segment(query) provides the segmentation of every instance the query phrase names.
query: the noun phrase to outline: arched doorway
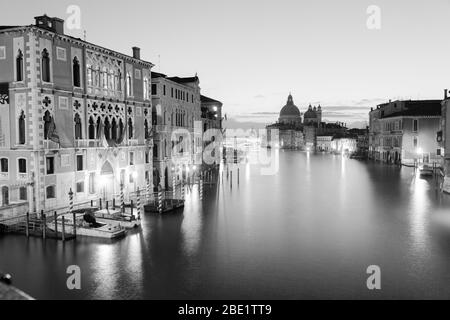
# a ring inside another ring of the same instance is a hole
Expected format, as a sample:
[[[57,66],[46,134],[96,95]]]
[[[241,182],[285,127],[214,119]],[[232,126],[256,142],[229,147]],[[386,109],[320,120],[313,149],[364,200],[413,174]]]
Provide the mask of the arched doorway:
[[[164,182],[164,189],[167,191],[169,188],[169,178],[168,169],[166,166],[164,174],[165,181]]]
[[[100,195],[105,201],[110,200],[112,200],[114,196],[114,171],[112,166],[110,162],[106,160],[101,169],[100,176],[100,190],[101,194]]]
[[[5,206],[9,205],[9,188],[7,186],[3,186],[1,189],[1,201],[0,205]]]

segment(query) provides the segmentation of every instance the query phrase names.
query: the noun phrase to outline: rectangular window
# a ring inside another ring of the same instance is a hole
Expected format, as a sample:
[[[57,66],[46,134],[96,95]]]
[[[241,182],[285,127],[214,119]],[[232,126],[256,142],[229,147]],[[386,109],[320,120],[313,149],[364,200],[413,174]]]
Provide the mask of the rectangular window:
[[[76,165],[77,171],[83,171],[83,156],[81,155],[77,155],[76,158]]]
[[[46,160],[46,169],[47,175],[55,174],[54,173],[54,157],[47,157]]]
[[[145,152],[145,161],[147,165],[149,162],[149,152]]]
[[[46,199],[54,199],[55,197],[55,186],[48,186],[46,189]]]
[[[84,182],[77,182],[76,187],[76,192],[79,193],[84,193]]]
[[[191,98],[191,102],[194,103],[194,97],[192,93]]]
[[[418,130],[418,121],[419,120],[415,119],[413,121],[413,132],[417,132]]]
[[[436,150],[438,151],[436,152],[437,156],[441,156],[441,149],[440,148]]]
[[[129,156],[130,156],[129,160],[129,164],[132,165],[134,165],[134,152],[130,152]]]
[[[171,88],[171,96],[173,99],[174,95],[174,90],[175,89]]]
[[[21,187],[19,190],[19,200],[26,201],[27,199],[27,191],[26,187]]]
[[[18,169],[19,173],[27,173],[27,170],[26,159],[19,159],[18,162]]]
[[[1,46],[0,49],[0,60],[2,60],[6,59],[6,48],[5,46]]]
[[[418,138],[417,137],[413,137],[413,144],[414,148],[417,148],[418,144]]]
[[[89,178],[89,192],[90,194],[94,194],[95,192],[95,173],[90,173]]]
[[[152,95],[157,95],[157,86],[156,84],[152,84],[151,87]]]
[[[56,50],[56,55],[58,60],[65,61],[67,60],[66,50],[65,48],[57,47]]]
[[[0,164],[1,172],[4,173],[8,173],[8,160],[7,158],[4,158],[0,159]]]
[[[134,183],[134,178],[132,173],[130,173],[129,178],[129,183]]]
[[[135,78],[137,79],[141,79],[141,70],[137,69],[135,69]]]
[[[166,93],[166,85],[163,85],[163,94],[165,97]]]

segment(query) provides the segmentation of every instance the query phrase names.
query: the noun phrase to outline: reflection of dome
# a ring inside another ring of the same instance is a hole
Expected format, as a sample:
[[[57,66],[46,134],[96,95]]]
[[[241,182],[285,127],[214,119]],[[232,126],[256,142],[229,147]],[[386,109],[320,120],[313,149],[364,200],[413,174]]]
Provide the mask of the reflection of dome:
[[[288,98],[287,104],[281,109],[280,114],[280,118],[285,117],[300,117],[301,115],[299,110],[297,106],[294,105],[292,95],[289,95]]]

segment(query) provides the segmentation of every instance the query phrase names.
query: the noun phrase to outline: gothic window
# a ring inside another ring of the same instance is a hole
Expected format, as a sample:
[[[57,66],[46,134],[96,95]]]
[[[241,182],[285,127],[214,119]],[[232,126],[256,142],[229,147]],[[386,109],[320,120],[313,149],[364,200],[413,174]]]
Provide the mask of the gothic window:
[[[166,122],[166,110],[164,113],[163,119],[163,123],[165,126]]]
[[[111,138],[114,140],[117,140],[117,125],[115,117],[112,121],[111,132],[112,130],[111,134]]]
[[[122,77],[121,72],[119,69],[117,73],[116,88],[117,86],[116,90],[118,91],[122,91],[121,81]]]
[[[42,80],[45,82],[49,82],[51,81],[50,72],[50,58],[47,49],[44,49],[42,52],[42,59],[41,63],[42,71],[41,69],[42,75]]]
[[[98,117],[96,125],[97,129],[97,140],[100,136],[100,132],[101,134],[100,129],[101,119],[102,118]]]
[[[107,140],[110,140],[111,136],[110,135],[110,130],[111,128],[110,123],[108,118],[106,118],[104,124],[104,133]]]
[[[94,85],[95,87],[99,87],[100,85],[100,71],[99,67],[95,67],[95,69],[93,71]]]
[[[133,122],[131,118],[129,118],[128,121],[128,138],[131,139],[133,138]]]
[[[51,115],[49,111],[46,111],[43,118],[44,122],[44,139],[47,140],[48,138],[49,129],[52,119]]]
[[[77,57],[76,56],[73,60],[73,85],[76,87],[81,87],[80,70],[80,65],[79,61]]]
[[[128,72],[126,80],[127,91],[127,95],[128,97],[132,96],[132,79],[130,74]]]
[[[92,86],[93,79],[92,68],[90,65],[87,65],[87,84],[90,86]]]
[[[6,206],[9,205],[9,188],[7,186],[3,186],[1,189],[2,201],[2,206]]]
[[[146,118],[144,121],[144,128],[145,138],[146,140],[149,139],[149,134],[148,121]]]
[[[106,69],[105,66],[102,70],[102,83],[103,89],[108,89],[108,74]]]
[[[90,117],[89,122],[89,126],[88,130],[89,138],[90,140],[94,140],[95,138],[95,125],[94,121],[92,117]]]
[[[23,81],[23,54],[21,50],[18,50],[18,54],[16,58],[16,81]]]
[[[124,128],[124,126],[121,118],[119,121],[119,136],[121,139],[123,134]]]
[[[18,140],[21,145],[25,144],[25,115],[23,110],[22,110],[19,117],[18,124],[18,130],[19,138]]]
[[[81,119],[78,113],[75,116],[74,120],[75,126],[75,139],[82,139],[82,126]]]

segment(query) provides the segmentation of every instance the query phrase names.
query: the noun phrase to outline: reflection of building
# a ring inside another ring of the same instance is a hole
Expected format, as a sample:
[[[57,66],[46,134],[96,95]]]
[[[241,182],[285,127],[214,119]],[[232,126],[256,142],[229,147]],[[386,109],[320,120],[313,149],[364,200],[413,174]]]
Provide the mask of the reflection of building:
[[[122,182],[127,191],[134,191],[136,187],[144,188],[151,175],[152,165],[150,156],[151,140],[149,134],[151,123],[150,71],[153,65],[140,59],[139,48],[133,48],[133,55],[129,56],[64,34],[64,21],[46,16],[36,17],[36,25],[20,27],[0,27],[0,158],[1,163],[0,182],[1,193],[0,206],[7,207],[3,212],[16,213],[33,212],[68,207],[68,190],[73,189],[75,204],[104,196],[111,200],[118,191]]]
[[[199,163],[196,157],[201,156],[201,137],[194,138],[194,125],[201,124],[200,91],[198,76],[185,78],[173,77],[168,77],[164,74],[152,72],[152,80],[153,124],[155,128],[153,155],[153,161],[154,167],[153,178],[155,182],[155,188],[159,185],[166,190],[172,187],[173,183],[173,176],[175,175],[177,183],[186,178],[194,163]],[[201,132],[201,127],[197,131]]]
[[[348,134],[351,136],[355,137],[357,142],[356,147],[356,154],[361,157],[366,158],[368,157],[369,143],[369,129],[368,127],[365,129],[352,129],[348,130]]]
[[[438,161],[441,153],[441,149],[436,139],[436,133],[439,129],[441,116],[441,100],[433,100],[413,101],[409,100],[407,101],[395,101],[379,105],[369,113],[370,122],[369,135],[369,157],[378,160],[385,162],[412,165],[417,162],[433,163]]]
[[[332,151],[336,153],[343,154],[350,154],[354,153],[357,149],[357,142],[356,138],[347,136],[349,137],[334,137],[331,144]]]
[[[342,134],[346,132],[346,128],[343,124],[335,123],[328,123],[322,122],[322,110],[321,106],[315,107],[309,106],[302,119],[302,116],[298,107],[294,105],[292,95],[289,95],[287,103],[281,110],[278,122],[270,125],[266,127],[267,131],[267,144],[269,147],[277,145],[281,148],[290,149],[296,149],[312,151],[316,150],[317,146],[317,137],[322,136],[338,134]],[[275,132],[272,130],[278,130],[278,140],[272,136]]]
[[[445,90],[445,96],[442,102],[442,115],[440,131],[438,132],[437,139],[440,145],[441,149],[441,165],[443,169],[444,179],[443,186],[443,190],[448,193],[450,193],[450,97],[448,97],[448,92],[449,91]]]

